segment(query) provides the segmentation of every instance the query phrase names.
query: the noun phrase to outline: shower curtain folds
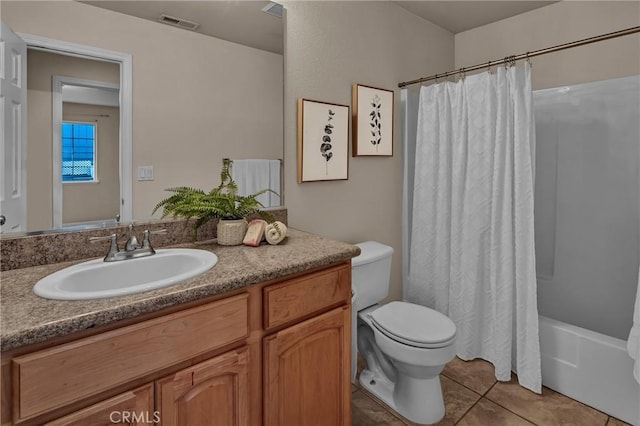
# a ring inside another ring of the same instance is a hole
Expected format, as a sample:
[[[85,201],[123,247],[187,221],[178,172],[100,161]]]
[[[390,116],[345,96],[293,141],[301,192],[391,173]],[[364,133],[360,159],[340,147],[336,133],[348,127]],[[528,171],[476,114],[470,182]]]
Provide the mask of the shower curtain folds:
[[[535,140],[530,73],[530,67],[527,62],[523,67],[499,67],[495,74],[486,73],[470,76],[455,83],[447,82],[421,88],[418,117],[408,286],[406,299],[435,309],[449,316],[457,325],[457,355],[464,360],[482,358],[493,363],[497,380],[510,381],[512,367],[516,369],[520,385],[540,394],[541,382],[534,244],[533,197]]]

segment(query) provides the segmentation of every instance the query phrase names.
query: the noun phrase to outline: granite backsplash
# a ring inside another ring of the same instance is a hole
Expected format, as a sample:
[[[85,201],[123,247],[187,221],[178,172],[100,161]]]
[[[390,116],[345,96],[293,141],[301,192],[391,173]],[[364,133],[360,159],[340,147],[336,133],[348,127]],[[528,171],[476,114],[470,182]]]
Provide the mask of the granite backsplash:
[[[43,233],[44,234],[0,238],[0,271],[4,271],[42,265],[104,256],[108,250],[109,242],[105,241],[93,244],[88,241],[90,237],[108,236],[113,233],[118,234],[118,240],[121,248],[128,237],[128,224],[118,227],[90,229],[80,231]],[[184,219],[164,219],[134,224],[134,232],[138,238],[142,238],[142,233],[145,229],[152,230],[166,229],[167,233],[150,237],[155,248],[170,246],[186,243],[193,242],[193,229],[192,222],[187,223]],[[216,230],[217,220],[212,220],[198,230],[198,241],[206,241],[216,238]],[[268,210],[275,219],[287,224],[287,208]]]

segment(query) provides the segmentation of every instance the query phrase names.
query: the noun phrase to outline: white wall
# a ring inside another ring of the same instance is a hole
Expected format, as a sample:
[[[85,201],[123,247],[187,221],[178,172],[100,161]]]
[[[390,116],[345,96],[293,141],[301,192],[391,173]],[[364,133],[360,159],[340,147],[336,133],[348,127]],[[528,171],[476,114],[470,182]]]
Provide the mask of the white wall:
[[[285,192],[289,223],[297,228],[351,243],[374,239],[395,248],[392,271],[391,299],[401,299],[401,225],[402,161],[400,95],[397,83],[453,67],[453,35],[390,2],[377,2],[285,1],[286,14],[285,37]],[[296,160],[296,104],[298,97],[347,105],[351,105],[351,86],[354,82],[395,91],[394,144],[393,157],[349,157],[349,177],[347,181],[297,183]]]
[[[3,1],[0,6],[3,20],[15,31],[131,54],[133,59],[133,175],[137,176],[137,166],[153,165],[155,169],[155,182],[133,182],[133,211],[135,219],[148,218],[154,205],[166,195],[164,188],[185,185],[209,189],[219,184],[219,173],[223,158],[282,158],[282,98],[283,94],[282,55],[259,50],[158,23],[67,0],[63,1]]]

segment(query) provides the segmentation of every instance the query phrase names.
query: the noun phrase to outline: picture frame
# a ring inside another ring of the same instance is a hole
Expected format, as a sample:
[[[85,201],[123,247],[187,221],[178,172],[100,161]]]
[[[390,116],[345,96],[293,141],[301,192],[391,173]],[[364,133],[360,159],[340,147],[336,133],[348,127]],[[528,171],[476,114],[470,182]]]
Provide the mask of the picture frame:
[[[352,156],[393,156],[393,132],[394,110],[394,91],[355,83],[352,87],[352,129],[353,137]]]
[[[298,175],[298,183],[317,181],[348,180],[349,114],[349,106],[301,98],[298,102],[297,145]]]

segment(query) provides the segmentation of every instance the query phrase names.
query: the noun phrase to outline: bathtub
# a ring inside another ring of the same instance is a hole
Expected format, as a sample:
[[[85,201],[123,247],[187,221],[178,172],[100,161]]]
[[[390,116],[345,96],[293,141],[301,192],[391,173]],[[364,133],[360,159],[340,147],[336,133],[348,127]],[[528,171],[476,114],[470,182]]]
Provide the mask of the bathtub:
[[[543,385],[608,414],[636,426],[640,425],[640,386],[633,377],[633,361],[628,354],[625,341],[545,317],[540,316],[539,328]]]

